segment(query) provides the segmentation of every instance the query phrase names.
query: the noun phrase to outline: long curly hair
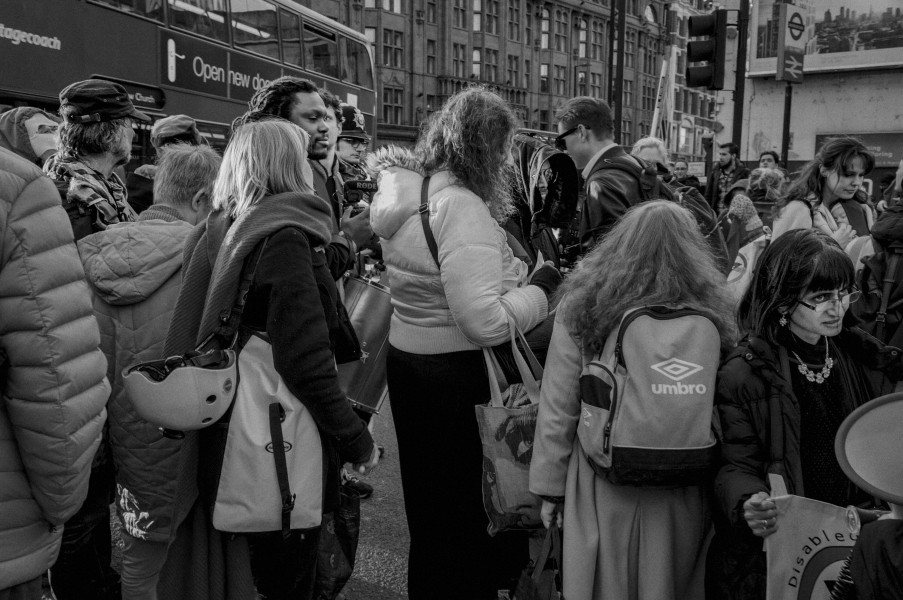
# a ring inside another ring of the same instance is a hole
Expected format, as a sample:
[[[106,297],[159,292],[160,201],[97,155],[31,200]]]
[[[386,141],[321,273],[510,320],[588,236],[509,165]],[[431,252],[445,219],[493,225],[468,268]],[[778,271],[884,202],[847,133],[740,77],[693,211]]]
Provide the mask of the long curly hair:
[[[448,170],[459,184],[476,194],[487,204],[493,217],[500,221],[504,220],[512,211],[511,183],[515,172],[510,150],[519,123],[514,113],[503,99],[487,88],[474,86],[452,96],[438,112],[433,114],[426,126],[416,147],[415,153],[427,172],[431,174],[441,170]]]
[[[623,315],[632,308],[653,305],[693,308],[708,316],[715,324],[721,336],[723,352],[729,350],[736,340],[732,303],[725,282],[692,214],[674,202],[659,200],[643,203],[631,208],[582,261],[561,286],[560,294],[565,308],[565,323],[585,349],[595,354],[601,352],[609,334],[617,328]]]
[[[829,139],[816,154],[815,158],[802,168],[788,188],[785,196],[775,206],[774,212],[776,217],[790,201],[801,201],[808,202],[810,197],[814,197],[816,205],[824,198],[826,176],[822,174],[822,168],[835,172],[851,168],[856,162],[860,163],[864,174],[871,172],[875,164],[875,157],[859,139],[847,136],[842,136]],[[866,203],[868,199],[867,195],[863,190],[859,190],[854,197],[859,203]]]

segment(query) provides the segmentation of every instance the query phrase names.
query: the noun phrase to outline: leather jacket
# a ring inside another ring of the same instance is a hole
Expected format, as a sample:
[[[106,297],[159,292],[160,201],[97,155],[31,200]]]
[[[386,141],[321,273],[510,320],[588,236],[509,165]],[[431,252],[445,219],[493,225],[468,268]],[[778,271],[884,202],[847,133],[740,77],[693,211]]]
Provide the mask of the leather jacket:
[[[601,164],[603,160],[627,155],[621,147],[615,146],[607,151],[597,160],[585,182],[585,191],[586,195],[580,221],[579,238],[583,252],[589,251],[603,234],[607,232],[630,207],[642,201],[642,194],[639,181],[628,173],[614,169],[602,169]]]

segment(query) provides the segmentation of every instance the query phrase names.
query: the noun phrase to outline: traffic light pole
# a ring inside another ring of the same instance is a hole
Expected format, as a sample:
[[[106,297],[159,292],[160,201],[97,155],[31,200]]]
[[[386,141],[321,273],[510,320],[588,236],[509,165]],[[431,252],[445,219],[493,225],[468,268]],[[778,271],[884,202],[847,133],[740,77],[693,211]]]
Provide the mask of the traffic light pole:
[[[618,144],[622,144],[623,90],[625,54],[626,50],[625,46],[626,30],[626,0],[612,0],[618,3],[618,16],[617,33],[618,37],[617,48],[617,69],[614,90],[614,107],[615,109],[613,129],[614,139]]]
[[[748,37],[750,6],[750,0],[741,0],[738,19],[738,33],[737,64],[735,86],[733,97],[734,101],[734,109],[732,131],[732,141],[742,151],[742,133],[745,96],[746,65],[747,57]]]
[[[790,132],[791,110],[793,90],[793,85],[790,81],[786,81],[783,122],[781,156],[782,163],[785,169],[789,169],[789,144]]]

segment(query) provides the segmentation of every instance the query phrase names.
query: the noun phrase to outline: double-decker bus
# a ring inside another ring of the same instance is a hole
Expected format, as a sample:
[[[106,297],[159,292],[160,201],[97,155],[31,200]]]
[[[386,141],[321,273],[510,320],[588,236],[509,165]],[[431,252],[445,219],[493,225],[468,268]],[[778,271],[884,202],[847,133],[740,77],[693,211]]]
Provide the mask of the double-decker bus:
[[[307,78],[363,111],[369,133],[375,134],[376,94],[373,61],[366,37],[291,0],[0,0],[0,106],[31,105],[57,111],[59,91],[72,82],[89,78],[107,79],[124,85],[136,107],[156,119],[169,114],[186,114],[196,119],[201,132],[214,147],[223,148],[229,136],[229,123],[247,109],[247,103],[258,88],[283,75]],[[140,126],[133,153],[140,162],[148,162],[151,152],[147,126]]]

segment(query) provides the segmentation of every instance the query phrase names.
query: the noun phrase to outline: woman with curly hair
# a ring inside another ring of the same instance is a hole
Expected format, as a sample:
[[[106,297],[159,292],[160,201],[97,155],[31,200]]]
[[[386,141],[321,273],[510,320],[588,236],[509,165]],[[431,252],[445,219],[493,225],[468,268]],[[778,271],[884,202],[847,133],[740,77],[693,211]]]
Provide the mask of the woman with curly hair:
[[[642,306],[660,305],[695,309],[712,320],[721,338],[719,351],[726,352],[732,345],[734,332],[730,300],[714,259],[690,212],[671,201],[650,201],[631,208],[587,256],[565,282],[553,332],[542,390],[530,474],[530,490],[543,498],[542,517],[547,526],[556,517],[563,525],[563,595],[570,600],[587,600],[603,598],[629,598],[655,600],[703,599],[704,552],[710,528],[706,486],[656,487],[616,485],[597,475],[576,436],[582,406],[578,382],[586,364],[601,353],[609,335],[618,328],[626,311]]]
[[[397,147],[380,150],[368,159],[370,168],[378,173],[379,187],[371,205],[371,225],[381,240],[394,309],[389,336],[388,385],[397,436],[406,514],[410,532],[408,591],[410,599],[495,600],[498,590],[507,588],[527,560],[527,537],[504,532],[491,539],[487,534],[481,487],[482,449],[473,406],[489,399],[490,391],[481,348],[504,344],[510,339],[509,322],[526,332],[547,317],[548,299],[561,277],[553,266],[543,266],[531,277],[526,264],[513,256],[499,222],[508,216],[511,204],[509,178],[511,148],[518,121],[501,97],[483,88],[470,88],[453,96],[429,122],[413,154]]]
[[[862,188],[864,177],[870,173],[875,164],[874,156],[859,139],[844,136],[829,139],[790,185],[784,198],[775,203],[773,229],[773,240],[793,229],[819,229],[832,237],[846,250],[856,263],[875,219],[866,193]]]

